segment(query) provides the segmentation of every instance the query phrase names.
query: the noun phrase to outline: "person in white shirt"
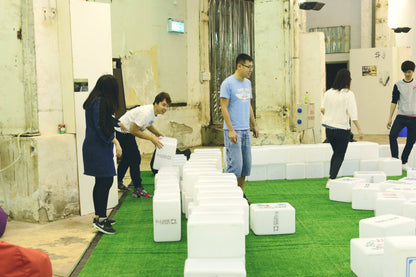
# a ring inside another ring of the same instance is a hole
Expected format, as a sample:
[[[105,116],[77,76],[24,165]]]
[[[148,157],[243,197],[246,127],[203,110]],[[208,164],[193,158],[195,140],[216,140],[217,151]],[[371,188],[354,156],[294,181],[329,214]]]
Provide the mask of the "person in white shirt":
[[[130,168],[130,175],[134,186],[133,197],[140,198],[152,198],[151,194],[145,191],[142,185],[142,180],[140,176],[140,167],[141,157],[139,149],[135,139],[137,137],[151,141],[158,149],[164,147],[160,140],[163,134],[155,128],[153,124],[157,118],[166,113],[171,103],[171,99],[168,93],[164,92],[160,92],[155,98],[153,105],[145,105],[134,108],[126,112],[119,120],[125,126],[128,131],[127,133],[123,133],[121,129],[116,128],[116,138],[120,143],[123,153],[122,157],[117,169],[118,188],[123,191],[129,190],[122,182],[128,168]],[[145,132],[147,128],[152,134]]]
[[[337,74],[331,89],[325,92],[321,107],[321,111],[323,114],[323,120],[321,125],[325,127],[327,140],[331,145],[333,152],[330,163],[330,174],[326,187],[329,188],[330,181],[336,178],[344,159],[345,154],[347,150],[351,130],[350,121],[352,121],[356,127],[362,140],[364,134],[358,121],[357,107],[354,93],[350,89],[351,79],[350,72],[346,69],[341,69]]]

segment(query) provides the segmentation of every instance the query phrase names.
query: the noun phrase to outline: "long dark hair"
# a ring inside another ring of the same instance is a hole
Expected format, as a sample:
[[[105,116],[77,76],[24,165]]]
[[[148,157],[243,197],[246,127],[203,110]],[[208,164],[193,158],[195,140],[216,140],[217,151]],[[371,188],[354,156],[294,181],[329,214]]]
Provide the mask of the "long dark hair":
[[[113,113],[117,110],[119,106],[118,95],[118,84],[116,78],[109,74],[107,74],[100,77],[97,81],[95,86],[83,104],[83,108],[86,109],[88,105],[94,98],[98,97],[102,97],[104,100],[108,109]]]
[[[334,81],[331,88],[338,90],[345,89],[345,88],[350,89],[351,79],[350,71],[346,69],[342,69],[338,71]]]

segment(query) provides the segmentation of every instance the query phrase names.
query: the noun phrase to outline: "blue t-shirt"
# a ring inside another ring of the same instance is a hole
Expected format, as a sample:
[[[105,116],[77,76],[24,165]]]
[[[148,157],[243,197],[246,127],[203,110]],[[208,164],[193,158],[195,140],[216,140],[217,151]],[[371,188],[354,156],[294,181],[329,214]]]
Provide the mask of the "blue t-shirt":
[[[247,78],[242,81],[238,80],[233,74],[224,80],[221,85],[220,92],[220,97],[229,99],[228,111],[230,116],[232,125],[235,130],[249,130],[250,124],[250,101],[252,97],[251,82]],[[226,124],[224,121],[223,128],[225,130],[229,130]]]

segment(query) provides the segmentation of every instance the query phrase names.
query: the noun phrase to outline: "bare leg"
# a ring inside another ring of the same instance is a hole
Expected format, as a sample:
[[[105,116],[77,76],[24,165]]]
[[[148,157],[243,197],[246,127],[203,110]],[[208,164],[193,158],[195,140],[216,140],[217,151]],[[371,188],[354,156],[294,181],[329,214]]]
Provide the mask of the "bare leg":
[[[237,178],[238,184],[238,185],[244,192],[245,177],[246,176],[242,176]]]

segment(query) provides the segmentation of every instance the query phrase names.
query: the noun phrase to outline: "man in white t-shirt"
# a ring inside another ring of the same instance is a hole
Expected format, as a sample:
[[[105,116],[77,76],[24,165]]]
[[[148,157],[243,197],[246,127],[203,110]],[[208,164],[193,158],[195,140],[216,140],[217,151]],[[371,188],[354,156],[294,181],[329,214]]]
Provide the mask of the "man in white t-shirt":
[[[163,146],[159,138],[164,135],[156,129],[153,124],[158,117],[166,113],[171,103],[171,99],[168,93],[162,92],[155,97],[153,105],[145,105],[134,108],[126,112],[119,120],[125,126],[128,132],[124,134],[120,128],[116,128],[116,137],[120,144],[123,152],[122,157],[117,169],[118,186],[120,190],[125,191],[129,189],[122,182],[128,168],[130,168],[130,175],[134,186],[133,197],[140,198],[150,198],[153,196],[145,191],[142,185],[142,180],[140,176],[140,168],[141,156],[135,137],[137,137],[151,141],[157,148],[162,148]],[[152,134],[145,132],[147,128]]]

